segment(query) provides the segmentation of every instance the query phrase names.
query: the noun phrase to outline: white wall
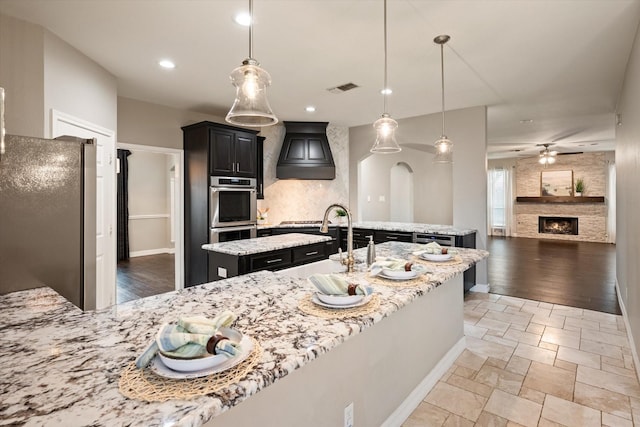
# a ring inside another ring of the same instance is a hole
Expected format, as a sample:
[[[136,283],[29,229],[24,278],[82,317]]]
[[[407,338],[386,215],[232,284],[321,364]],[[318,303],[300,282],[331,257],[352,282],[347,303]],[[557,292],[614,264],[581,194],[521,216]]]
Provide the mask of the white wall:
[[[130,251],[132,256],[150,254],[150,252],[161,253],[173,247],[168,231],[170,230],[169,200],[170,192],[169,186],[170,166],[167,158],[174,156],[165,154],[142,151],[133,151],[128,158],[128,165],[129,179],[128,183],[129,197],[129,225]]]
[[[615,155],[617,180],[616,191],[617,206],[616,225],[616,270],[617,282],[629,323],[636,352],[640,352],[640,262],[640,244],[640,222],[637,215],[640,210],[640,192],[637,188],[640,184],[640,118],[640,34],[636,34],[635,40],[627,67],[625,78],[617,110],[621,115],[622,125],[616,128],[616,151]]]
[[[45,136],[43,119],[44,110],[44,31],[42,27],[24,21],[0,14],[0,87],[5,88],[5,122],[7,134],[23,135],[41,138]]]

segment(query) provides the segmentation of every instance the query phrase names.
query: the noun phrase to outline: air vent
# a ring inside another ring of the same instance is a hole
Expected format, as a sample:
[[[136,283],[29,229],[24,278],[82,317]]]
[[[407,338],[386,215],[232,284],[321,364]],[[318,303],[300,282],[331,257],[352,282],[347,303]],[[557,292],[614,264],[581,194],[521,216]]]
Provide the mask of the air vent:
[[[330,92],[335,94],[339,94],[356,88],[360,86],[350,82],[339,86],[327,89]]]

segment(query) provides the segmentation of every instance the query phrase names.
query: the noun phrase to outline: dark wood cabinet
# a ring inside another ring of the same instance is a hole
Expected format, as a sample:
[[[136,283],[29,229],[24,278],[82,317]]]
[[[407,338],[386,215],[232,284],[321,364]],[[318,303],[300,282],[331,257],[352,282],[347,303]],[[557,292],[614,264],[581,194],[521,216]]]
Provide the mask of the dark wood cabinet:
[[[375,241],[375,231],[371,229],[353,228],[353,249],[357,249],[367,247],[369,240],[369,236],[374,236],[374,243],[381,243],[384,241]],[[348,235],[347,227],[341,227],[340,232],[341,243],[340,245],[343,251],[347,251],[347,233]]]
[[[209,268],[209,274],[208,281],[215,281],[263,270],[275,271],[320,260],[325,259],[330,255],[327,251],[329,242],[320,242],[306,245],[247,255],[236,255],[214,252],[209,252],[208,258]]]
[[[208,253],[200,247],[209,242],[209,187],[211,175],[252,177],[256,176],[256,131],[248,130],[211,122],[201,122],[191,125],[182,127],[185,164],[184,211],[184,253],[185,287],[192,286],[208,282]]]
[[[326,246],[325,252],[327,256],[338,252],[340,231],[339,227],[330,227],[328,233],[321,233],[319,225],[314,227],[279,227],[271,228],[271,235],[276,235],[294,233],[331,236],[332,240],[323,244]]]
[[[414,233],[410,232],[383,231],[376,230],[373,235],[374,235],[374,243],[381,243],[389,241],[409,242],[409,243],[413,242],[413,234]]]
[[[209,163],[209,171],[211,176],[230,176],[256,178],[257,174],[257,138],[255,132],[242,129],[231,130],[227,128],[221,128],[212,125],[209,129],[210,158]]]
[[[256,182],[257,192],[257,199],[264,199],[264,161],[263,146],[265,137],[261,136],[257,136],[256,150],[257,170]]]

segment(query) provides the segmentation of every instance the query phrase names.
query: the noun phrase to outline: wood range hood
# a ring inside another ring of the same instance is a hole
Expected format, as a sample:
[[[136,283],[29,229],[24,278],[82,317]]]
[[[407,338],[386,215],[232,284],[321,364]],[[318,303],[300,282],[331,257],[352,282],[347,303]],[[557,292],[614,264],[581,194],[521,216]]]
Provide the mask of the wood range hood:
[[[279,179],[331,180],[335,179],[335,165],[326,133],[327,122],[305,122],[283,121],[286,131],[277,165],[276,176]]]

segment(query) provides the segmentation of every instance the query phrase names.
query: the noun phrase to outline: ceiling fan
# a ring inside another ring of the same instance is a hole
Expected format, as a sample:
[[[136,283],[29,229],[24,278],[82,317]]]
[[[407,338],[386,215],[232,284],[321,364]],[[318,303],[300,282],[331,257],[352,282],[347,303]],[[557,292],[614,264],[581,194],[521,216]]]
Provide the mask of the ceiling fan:
[[[549,146],[555,144],[550,144],[544,143],[546,144],[536,144],[536,146],[544,146],[544,150],[540,151],[539,158],[538,162],[543,165],[551,164],[555,163],[558,152],[554,150],[550,151]]]

